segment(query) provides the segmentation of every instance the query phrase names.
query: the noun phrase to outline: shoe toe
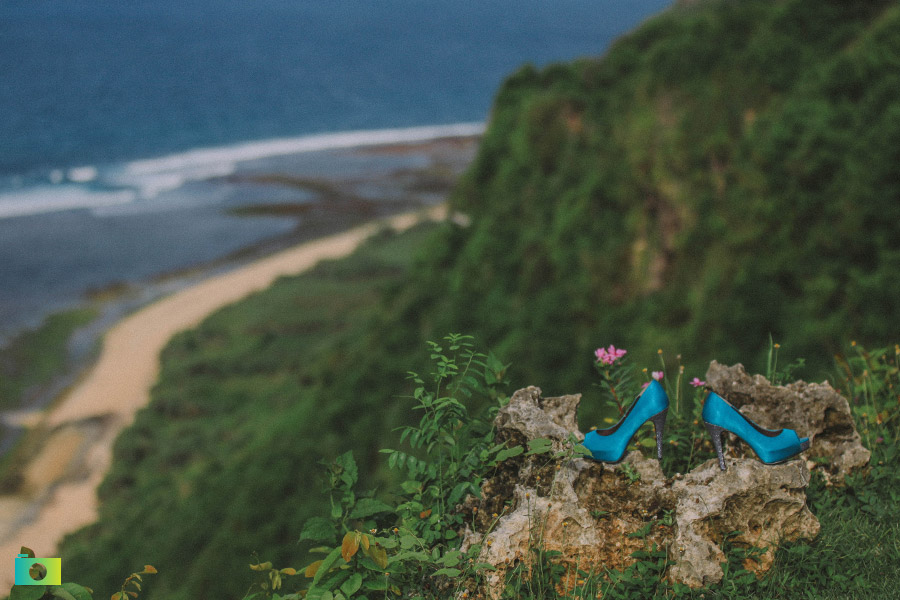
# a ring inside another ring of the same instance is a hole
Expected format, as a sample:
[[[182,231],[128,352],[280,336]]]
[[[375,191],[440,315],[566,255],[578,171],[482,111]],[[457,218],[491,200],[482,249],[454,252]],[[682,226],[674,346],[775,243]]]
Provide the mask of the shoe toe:
[[[805,438],[800,438],[800,451],[802,452],[808,450],[810,446],[810,442],[809,438],[803,437]]]

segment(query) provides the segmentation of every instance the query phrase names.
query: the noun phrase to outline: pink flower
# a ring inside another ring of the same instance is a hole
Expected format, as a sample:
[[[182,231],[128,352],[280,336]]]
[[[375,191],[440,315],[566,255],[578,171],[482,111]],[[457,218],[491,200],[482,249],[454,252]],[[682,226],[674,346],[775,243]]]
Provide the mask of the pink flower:
[[[652,375],[652,378],[658,381],[662,379],[664,376],[664,372],[660,371],[653,371],[651,375]]]
[[[699,378],[695,377],[688,383],[694,387],[700,387],[705,385],[706,383],[705,381],[701,381]]]
[[[607,348],[609,349],[599,348],[595,351],[596,361],[607,365],[611,365],[628,352],[623,349],[618,349],[613,346],[615,345],[611,345]]]
[[[646,382],[642,384],[641,389],[642,390],[644,390],[649,386],[650,382]]]

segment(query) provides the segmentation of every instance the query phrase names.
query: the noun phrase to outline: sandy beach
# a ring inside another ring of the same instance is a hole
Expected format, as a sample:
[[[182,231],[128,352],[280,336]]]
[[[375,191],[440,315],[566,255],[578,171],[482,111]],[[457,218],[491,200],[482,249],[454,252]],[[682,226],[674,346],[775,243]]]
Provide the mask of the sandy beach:
[[[301,244],[208,279],[155,302],[126,317],[107,332],[98,361],[82,379],[48,410],[30,419],[29,427],[41,434],[39,447],[21,471],[22,481],[16,494],[0,496],[0,556],[11,557],[0,566],[0,586],[11,586],[13,582],[13,558],[23,545],[33,548],[38,556],[54,556],[59,543],[65,535],[95,521],[97,514],[96,489],[110,466],[113,443],[119,433],[133,421],[135,413],[149,402],[151,389],[158,377],[160,352],[174,334],[197,325],[211,313],[271,285],[278,277],[302,273],[323,260],[346,256],[372,235],[385,227],[404,230],[425,219],[437,220],[447,218],[445,206],[438,206],[421,211],[406,213],[353,228],[345,232]]]

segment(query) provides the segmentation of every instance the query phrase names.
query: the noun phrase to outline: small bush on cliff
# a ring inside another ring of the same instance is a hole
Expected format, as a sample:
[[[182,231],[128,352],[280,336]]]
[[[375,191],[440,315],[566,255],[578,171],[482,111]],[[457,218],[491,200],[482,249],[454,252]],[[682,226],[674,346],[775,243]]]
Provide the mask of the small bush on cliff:
[[[408,443],[409,451],[386,449],[389,466],[405,475],[390,504],[374,498],[373,492],[362,494],[355,491],[359,471],[351,453],[344,453],[328,466],[327,490],[332,508],[330,518],[315,517],[307,521],[299,539],[320,544],[309,551],[326,555],[308,565],[303,572],[312,580],[306,592],[306,599],[367,598],[366,594],[382,593],[425,598],[445,597],[459,589],[459,581],[478,576],[479,570],[492,567],[475,563],[480,547],[474,546],[465,555],[458,550],[464,518],[458,507],[467,495],[480,495],[480,482],[489,468],[504,458],[504,445],[494,445],[492,421],[497,409],[507,401],[504,391],[507,367],[493,356],[475,352],[469,336],[450,334],[441,343],[429,342],[430,356],[435,369],[427,380],[415,373],[408,374],[416,387],[413,393],[414,409],[423,412],[418,424],[401,428],[400,441]],[[486,408],[479,414],[470,414],[469,400],[477,394]]]

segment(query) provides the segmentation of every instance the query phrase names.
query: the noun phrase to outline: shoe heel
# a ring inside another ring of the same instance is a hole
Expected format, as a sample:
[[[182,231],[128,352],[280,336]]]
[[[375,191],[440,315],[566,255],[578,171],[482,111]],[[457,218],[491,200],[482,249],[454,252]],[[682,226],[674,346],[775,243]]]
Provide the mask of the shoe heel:
[[[654,425],[656,437],[657,454],[658,460],[662,459],[663,438],[666,418],[667,418],[668,408],[667,408],[650,418]]]
[[[726,431],[724,428],[710,423],[704,423],[711,438],[718,457],[719,466],[722,471],[726,471],[726,466],[724,458],[722,439],[723,432]]]

